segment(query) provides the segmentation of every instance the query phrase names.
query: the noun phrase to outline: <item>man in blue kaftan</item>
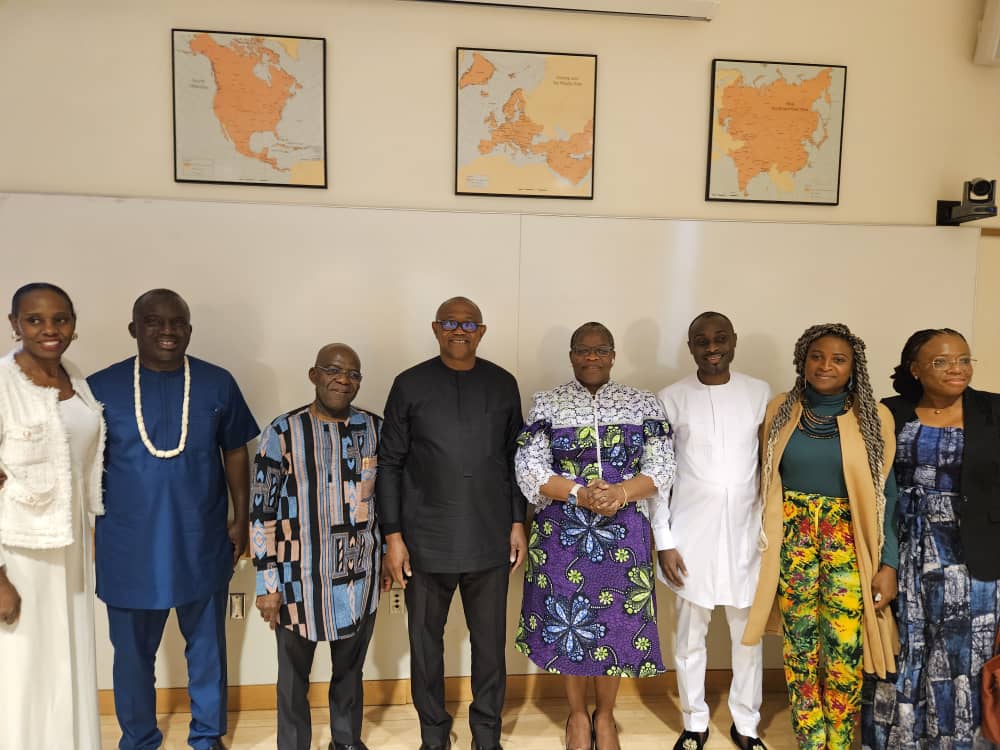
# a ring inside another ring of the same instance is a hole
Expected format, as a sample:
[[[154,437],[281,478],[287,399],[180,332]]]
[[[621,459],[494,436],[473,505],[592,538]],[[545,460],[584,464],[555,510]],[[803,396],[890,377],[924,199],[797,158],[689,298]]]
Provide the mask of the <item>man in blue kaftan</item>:
[[[114,655],[113,677],[116,712],[122,732],[119,750],[143,750],[161,747],[162,735],[156,725],[154,675],[155,658],[169,611],[174,608],[185,641],[192,715],[188,743],[196,750],[218,749],[226,732],[226,670],[225,619],[228,583],[236,562],[248,547],[249,465],[247,443],[260,432],[233,377],[224,369],[185,355],[191,332],[189,307],[180,296],[169,290],[151,290],[136,300],[129,330],[137,342],[138,354],[93,375],[87,379],[97,399],[103,403],[107,429],[104,489],[105,514],[96,523],[97,595],[106,603]],[[233,496],[234,518],[228,521],[228,497]]]

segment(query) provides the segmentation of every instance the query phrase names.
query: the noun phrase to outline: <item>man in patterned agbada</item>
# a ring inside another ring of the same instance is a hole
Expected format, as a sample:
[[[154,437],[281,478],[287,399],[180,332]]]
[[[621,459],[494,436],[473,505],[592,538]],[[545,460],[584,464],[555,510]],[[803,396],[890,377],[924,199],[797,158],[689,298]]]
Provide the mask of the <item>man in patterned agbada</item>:
[[[315,388],[314,402],[277,417],[264,431],[255,459],[251,507],[252,555],[257,570],[256,607],[276,635],[277,659],[278,750],[307,750],[313,746],[308,698],[309,678],[317,642],[329,641],[333,666],[329,692],[332,750],[368,750],[361,739],[363,699],[362,670],[375,622],[382,543],[375,514],[375,481],[381,417],[351,406],[362,381],[360,358],[349,345],[337,343],[322,347],[307,375]]]

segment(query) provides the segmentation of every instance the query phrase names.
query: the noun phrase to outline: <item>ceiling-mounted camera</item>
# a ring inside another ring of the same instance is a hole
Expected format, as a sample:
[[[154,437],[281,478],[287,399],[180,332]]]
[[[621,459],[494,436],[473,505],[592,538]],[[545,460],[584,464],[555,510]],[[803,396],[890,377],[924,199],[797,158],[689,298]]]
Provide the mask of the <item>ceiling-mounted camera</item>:
[[[964,182],[963,201],[948,201],[938,200],[937,205],[936,226],[956,226],[965,222],[997,216],[996,193],[996,180],[987,180],[983,178],[975,178]]]

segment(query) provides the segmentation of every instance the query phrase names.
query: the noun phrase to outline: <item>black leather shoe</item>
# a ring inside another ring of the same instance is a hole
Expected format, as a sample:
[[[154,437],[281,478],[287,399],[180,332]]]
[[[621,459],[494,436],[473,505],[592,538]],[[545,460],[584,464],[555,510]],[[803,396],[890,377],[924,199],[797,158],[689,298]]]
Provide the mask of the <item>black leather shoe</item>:
[[[471,746],[471,750],[503,750],[502,746],[499,743],[491,745],[482,745],[473,739]]]
[[[679,737],[672,750],[703,750],[709,735],[708,729],[702,732],[694,732],[685,730]]]
[[[451,746],[450,738],[442,744],[434,744],[422,743],[419,750],[450,750]]]
[[[734,723],[730,729],[730,736],[732,740],[740,750],[768,750],[763,742],[757,737],[744,736],[738,732]]]
[[[222,739],[218,739],[208,750],[226,750],[226,749],[221,740]]]
[[[346,744],[335,742],[331,742],[329,746],[329,750],[368,750],[365,744],[359,740],[358,742]]]

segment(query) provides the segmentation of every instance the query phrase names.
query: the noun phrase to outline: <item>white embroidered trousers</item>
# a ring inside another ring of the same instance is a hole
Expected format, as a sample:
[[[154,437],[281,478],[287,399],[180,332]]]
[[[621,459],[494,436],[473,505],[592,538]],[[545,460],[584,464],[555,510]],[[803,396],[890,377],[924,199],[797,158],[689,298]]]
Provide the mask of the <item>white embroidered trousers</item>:
[[[705,698],[705,680],[707,661],[706,639],[713,610],[701,607],[679,596],[676,598],[677,610],[677,623],[675,647],[675,659],[679,694],[685,730],[703,733],[709,726],[709,710]],[[762,645],[745,646],[740,643],[748,619],[749,609],[725,606],[725,611],[732,641],[731,656],[733,677],[729,692],[728,705],[737,731],[744,736],[756,737],[762,699]]]

